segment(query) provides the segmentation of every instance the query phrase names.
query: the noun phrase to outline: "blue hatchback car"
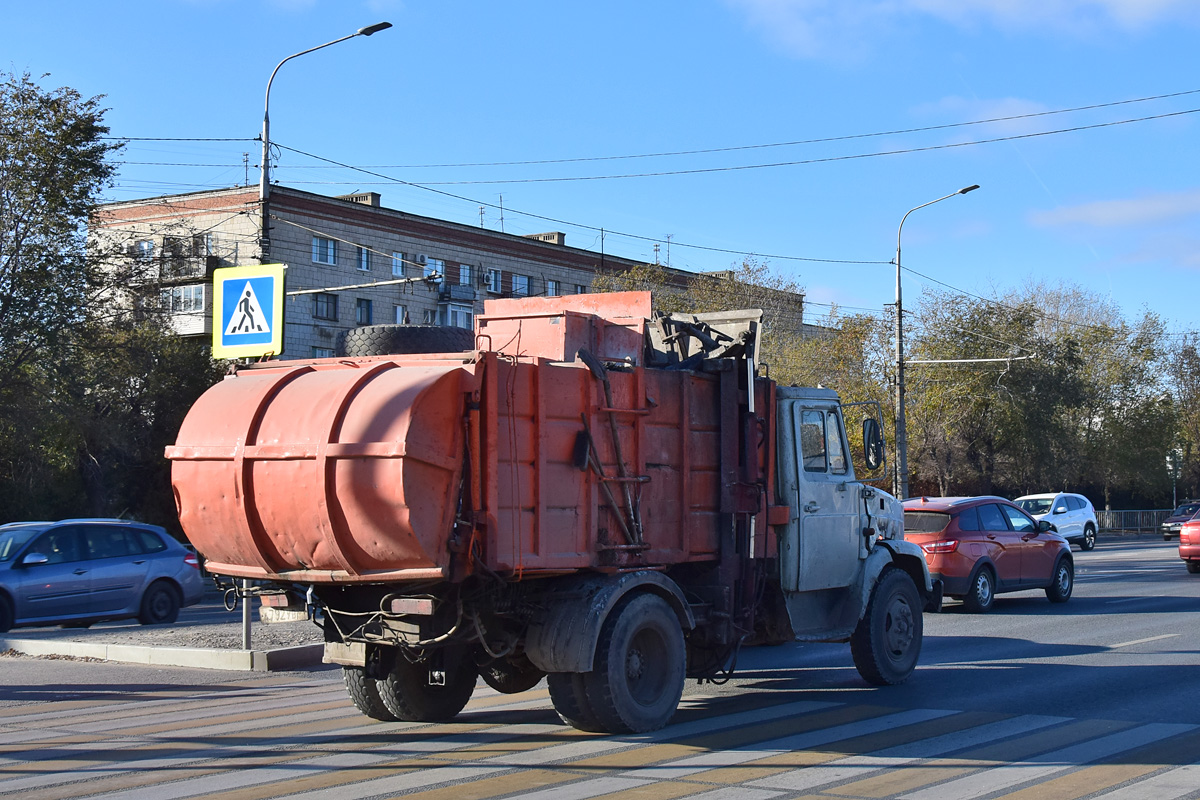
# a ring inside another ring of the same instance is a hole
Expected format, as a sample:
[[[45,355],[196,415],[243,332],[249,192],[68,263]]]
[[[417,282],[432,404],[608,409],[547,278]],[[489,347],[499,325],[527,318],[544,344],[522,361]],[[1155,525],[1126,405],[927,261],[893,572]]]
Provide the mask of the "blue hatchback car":
[[[181,607],[198,603],[204,593],[198,558],[159,526],[114,519],[70,519],[57,522],[23,522],[0,525],[0,633],[15,627],[59,624],[82,628],[99,621],[136,618],[143,624],[174,623]]]

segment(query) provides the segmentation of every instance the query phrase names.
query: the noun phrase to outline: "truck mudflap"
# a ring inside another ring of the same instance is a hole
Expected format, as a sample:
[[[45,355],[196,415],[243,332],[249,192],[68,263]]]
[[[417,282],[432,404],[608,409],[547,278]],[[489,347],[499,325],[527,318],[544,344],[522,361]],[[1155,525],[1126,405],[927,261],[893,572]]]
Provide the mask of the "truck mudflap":
[[[531,623],[525,639],[525,654],[535,666],[548,673],[585,673],[593,669],[597,643],[602,626],[612,610],[622,599],[636,592],[648,592],[662,597],[674,612],[685,635],[695,627],[695,620],[681,589],[673,580],[657,571],[637,571],[613,576],[598,575],[561,581],[540,597],[545,610],[540,618]]]

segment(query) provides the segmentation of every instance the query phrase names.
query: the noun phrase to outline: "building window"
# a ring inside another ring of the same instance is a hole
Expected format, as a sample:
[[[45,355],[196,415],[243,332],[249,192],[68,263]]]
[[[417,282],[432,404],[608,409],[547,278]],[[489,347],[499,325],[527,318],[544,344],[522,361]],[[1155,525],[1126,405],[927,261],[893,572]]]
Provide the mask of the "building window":
[[[424,266],[423,274],[425,278],[437,277],[436,282],[440,284],[445,278],[445,262],[437,259],[427,259]]]
[[[473,309],[470,305],[454,304],[447,304],[445,307],[445,324],[449,326],[469,329],[473,329]]]
[[[392,252],[392,275],[395,277],[404,277],[404,254],[401,252]]]
[[[465,264],[459,264],[459,284],[462,285],[468,286],[472,284],[472,269],[471,265]]]
[[[314,236],[312,242],[312,262],[317,263],[331,265],[336,265],[336,240]]]
[[[313,317],[318,319],[337,320],[338,316],[338,299],[337,295],[329,293],[318,293],[313,295]]]
[[[311,348],[311,358],[330,358],[334,356],[334,352],[332,348],[314,347]]]
[[[422,324],[427,325],[434,325],[438,324],[437,315],[437,309],[423,309]]]
[[[519,296],[528,296],[530,292],[530,279],[528,275],[512,274],[512,294]]]
[[[371,251],[365,247],[357,247],[356,258],[357,268],[361,271],[370,271],[371,267]]]
[[[558,297],[561,293],[561,283],[557,280],[547,280],[546,285],[546,296],[553,297]]]
[[[408,313],[407,305],[394,305],[394,320],[396,324],[409,324],[410,321]]]
[[[368,325],[372,324],[372,302],[370,299],[358,298],[356,301],[356,323],[359,325]]]
[[[138,261],[143,263],[148,262],[153,259],[155,249],[154,240],[146,239],[135,242],[133,249],[134,258]]]
[[[574,290],[574,294],[582,294],[587,293],[587,286],[580,284],[576,284]]]
[[[487,291],[498,294],[502,292],[502,272],[498,269],[487,269]]]
[[[203,285],[175,287],[162,290],[161,295],[162,310],[173,313],[190,313],[203,312],[205,308],[204,300],[205,294]]]

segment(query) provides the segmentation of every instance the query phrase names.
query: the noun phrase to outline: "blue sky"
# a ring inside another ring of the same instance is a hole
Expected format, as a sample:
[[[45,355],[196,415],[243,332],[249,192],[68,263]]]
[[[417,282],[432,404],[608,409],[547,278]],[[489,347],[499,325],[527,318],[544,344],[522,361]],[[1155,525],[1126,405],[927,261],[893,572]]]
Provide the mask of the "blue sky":
[[[1149,308],[1163,315],[1174,332],[1200,329],[1200,155],[1200,84],[1193,47],[1200,29],[1200,5],[1193,0],[617,0],[600,3],[379,0],[225,0],[22,3],[1,1],[0,69],[50,74],[43,86],[72,85],[86,96],[104,94],[112,133],[123,137],[244,139],[231,142],[131,141],[112,200],[257,182],[264,91],[273,67],[286,56],[385,19],[395,27],[291,60],[278,74],[271,93],[271,139],[281,146],[274,176],[286,185],[332,195],[374,189],[393,208],[477,225],[511,232],[566,231],[568,244],[650,261],[696,271],[725,269],[752,253],[806,287],[815,316],[831,304],[877,312],[894,300],[896,230],[905,211],[974,183],[982,189],[915,212],[903,226],[904,300],[911,307],[925,286],[989,296],[1036,283],[1075,285],[1116,303],[1128,319]]]

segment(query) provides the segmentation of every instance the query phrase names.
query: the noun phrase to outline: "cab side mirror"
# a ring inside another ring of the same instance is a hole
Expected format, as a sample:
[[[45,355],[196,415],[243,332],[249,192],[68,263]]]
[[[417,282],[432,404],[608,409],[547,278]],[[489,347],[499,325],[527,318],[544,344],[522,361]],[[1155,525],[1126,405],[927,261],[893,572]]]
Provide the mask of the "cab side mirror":
[[[1037,530],[1042,533],[1049,532],[1057,532],[1057,528],[1047,520],[1044,519],[1037,522]]]
[[[36,566],[49,563],[49,559],[47,555],[35,552],[29,552],[20,559],[19,565],[23,567]]]
[[[884,464],[884,441],[880,427],[876,419],[869,417],[863,420],[863,437],[864,461],[867,469],[873,471],[878,469]]]

